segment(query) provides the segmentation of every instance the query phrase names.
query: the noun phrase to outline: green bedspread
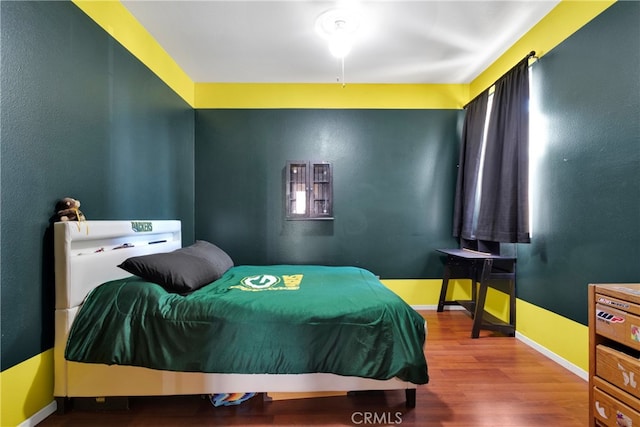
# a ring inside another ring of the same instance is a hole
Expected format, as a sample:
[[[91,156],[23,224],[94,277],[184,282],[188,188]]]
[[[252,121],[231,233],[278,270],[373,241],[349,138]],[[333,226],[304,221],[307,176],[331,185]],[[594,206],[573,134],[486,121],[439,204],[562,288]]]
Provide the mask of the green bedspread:
[[[396,377],[417,384],[428,383],[427,366],[423,351],[426,332],[423,318],[368,271],[359,268],[300,265],[278,265],[274,266],[237,266],[230,269],[218,280],[186,296],[167,292],[160,286],[135,277],[104,283],[89,294],[72,325],[65,355],[69,361],[140,366],[161,370],[227,373],[325,373],[381,379]]]

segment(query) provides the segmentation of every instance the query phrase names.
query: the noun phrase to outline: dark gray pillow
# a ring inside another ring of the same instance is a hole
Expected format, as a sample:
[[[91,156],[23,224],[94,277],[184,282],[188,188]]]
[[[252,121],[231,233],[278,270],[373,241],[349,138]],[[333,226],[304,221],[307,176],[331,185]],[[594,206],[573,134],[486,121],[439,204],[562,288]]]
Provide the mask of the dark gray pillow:
[[[176,250],[168,253],[160,253],[127,258],[119,267],[132,274],[151,282],[159,284],[170,292],[183,293],[191,292],[220,278],[229,268],[233,266],[233,262],[227,254],[215,245],[204,241],[197,241],[194,245]]]
[[[216,278],[217,279],[229,269],[235,265],[229,255],[217,246],[209,242],[201,240],[197,240],[193,245],[174,251],[195,256],[200,257],[210,262],[218,274]]]

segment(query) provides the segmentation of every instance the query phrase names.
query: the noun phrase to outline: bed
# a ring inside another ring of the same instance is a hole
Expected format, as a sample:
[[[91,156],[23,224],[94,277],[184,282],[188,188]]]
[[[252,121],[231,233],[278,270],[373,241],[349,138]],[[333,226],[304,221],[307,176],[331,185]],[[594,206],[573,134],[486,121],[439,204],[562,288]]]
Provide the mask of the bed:
[[[108,221],[60,222],[54,224],[56,292],[54,363],[54,394],[61,413],[71,397],[93,398],[250,392],[312,392],[378,390],[405,390],[407,407],[414,407],[416,386],[428,382],[427,366],[422,349],[426,335],[426,325],[422,318],[383,285],[368,271],[352,267],[298,266],[231,266],[217,279],[196,289],[168,289],[162,281],[152,282],[126,270],[129,261],[167,256],[191,250],[196,244],[182,249],[180,221]],[[362,280],[362,289],[355,290],[342,280]],[[118,351],[104,352],[105,337],[119,345],[105,345]],[[129,322],[142,318],[141,327]],[[330,300],[323,302],[323,295],[330,295]],[[363,300],[365,305],[357,306],[357,300]],[[258,358],[259,353],[272,358]]]

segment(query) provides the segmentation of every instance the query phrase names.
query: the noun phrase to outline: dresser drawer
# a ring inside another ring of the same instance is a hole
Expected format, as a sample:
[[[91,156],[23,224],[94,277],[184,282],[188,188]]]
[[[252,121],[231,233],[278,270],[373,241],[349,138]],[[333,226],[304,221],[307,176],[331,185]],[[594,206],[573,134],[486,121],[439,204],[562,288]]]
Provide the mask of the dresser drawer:
[[[640,425],[640,413],[635,409],[615,399],[611,396],[596,387],[594,390],[594,416],[602,425],[610,427],[630,427]],[[640,400],[634,406],[640,408]]]
[[[596,375],[615,385],[635,397],[640,399],[640,361],[630,355],[603,345],[596,346]]]
[[[604,302],[602,300],[607,298],[611,299],[611,305],[632,313],[640,316],[640,283],[635,284],[614,284],[597,286],[596,293],[596,303]]]
[[[640,316],[635,315],[615,308],[611,306],[598,303],[595,308],[595,321],[596,333],[614,340],[637,350],[640,350]]]

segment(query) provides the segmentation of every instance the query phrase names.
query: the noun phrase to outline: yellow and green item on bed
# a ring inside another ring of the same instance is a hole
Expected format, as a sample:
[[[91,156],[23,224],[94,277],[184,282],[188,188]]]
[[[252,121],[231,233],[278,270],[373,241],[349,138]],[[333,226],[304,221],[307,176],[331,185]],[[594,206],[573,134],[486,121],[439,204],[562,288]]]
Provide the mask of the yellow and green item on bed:
[[[426,334],[424,319],[398,296],[388,289],[370,272],[361,268],[302,265],[275,265],[271,266],[234,266],[219,279],[187,295],[169,292],[161,286],[135,276],[105,283],[93,290],[84,303],[71,329],[65,355],[68,360],[81,362],[141,366],[160,370],[218,373],[274,374],[326,373],[377,379],[397,378],[416,384],[428,383],[427,365],[423,350]]]

